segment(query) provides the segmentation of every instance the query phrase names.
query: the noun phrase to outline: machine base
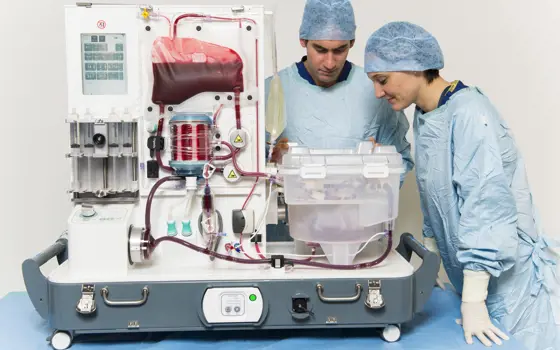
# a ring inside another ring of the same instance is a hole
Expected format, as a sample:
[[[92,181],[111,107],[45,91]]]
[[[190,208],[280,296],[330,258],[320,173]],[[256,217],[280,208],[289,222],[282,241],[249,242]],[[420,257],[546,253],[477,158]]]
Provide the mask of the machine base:
[[[280,277],[280,273],[271,279],[249,279],[173,281],[100,282],[66,283],[54,282],[42,275],[39,269],[41,264],[62,253],[65,248],[65,240],[61,239],[43,253],[24,262],[23,269],[25,282],[34,306],[56,331],[51,338],[51,344],[56,349],[67,348],[75,335],[109,333],[244,330],[346,328],[383,328],[382,337],[388,341],[397,341],[400,336],[400,325],[411,320],[416,312],[420,311],[431,293],[439,266],[439,258],[426,250],[409,234],[403,234],[397,250],[400,255],[393,251],[388,259],[407,265],[413,250],[423,259],[422,265],[414,273],[404,277],[379,277],[375,268],[350,271],[339,271],[338,278],[330,278],[316,270],[317,278],[307,271],[307,278]],[[234,297],[224,299],[231,291]],[[66,269],[65,263],[57,269]]]

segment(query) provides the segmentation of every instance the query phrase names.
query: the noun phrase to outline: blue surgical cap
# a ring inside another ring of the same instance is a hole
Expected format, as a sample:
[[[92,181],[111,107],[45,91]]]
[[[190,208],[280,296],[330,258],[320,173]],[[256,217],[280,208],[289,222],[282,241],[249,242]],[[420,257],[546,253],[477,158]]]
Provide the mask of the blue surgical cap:
[[[437,41],[433,36],[420,26],[406,22],[392,22],[385,25],[373,33],[368,40],[366,44],[364,66],[366,72],[423,71],[431,69],[440,69],[444,67],[444,60],[442,52]]]
[[[355,35],[356,27],[353,9],[349,0],[307,0],[304,10],[302,22],[300,28],[300,39],[311,40],[351,40],[355,39]]]

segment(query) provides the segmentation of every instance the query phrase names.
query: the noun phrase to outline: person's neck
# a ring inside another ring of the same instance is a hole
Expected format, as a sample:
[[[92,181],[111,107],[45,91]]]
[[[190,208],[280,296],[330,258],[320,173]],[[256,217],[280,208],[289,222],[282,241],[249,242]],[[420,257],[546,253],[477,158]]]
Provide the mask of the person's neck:
[[[426,113],[435,110],[438,106],[439,101],[443,92],[450,84],[449,82],[438,76],[432,83],[426,85],[421,88],[416,103],[419,108]]]
[[[313,80],[316,86],[318,86],[324,88],[328,88],[334,85],[335,85],[338,80],[341,73],[338,74],[340,75],[336,77],[336,80],[331,83],[326,83],[319,81],[310,73],[309,62],[308,60],[307,60],[303,62],[304,66],[309,74]]]

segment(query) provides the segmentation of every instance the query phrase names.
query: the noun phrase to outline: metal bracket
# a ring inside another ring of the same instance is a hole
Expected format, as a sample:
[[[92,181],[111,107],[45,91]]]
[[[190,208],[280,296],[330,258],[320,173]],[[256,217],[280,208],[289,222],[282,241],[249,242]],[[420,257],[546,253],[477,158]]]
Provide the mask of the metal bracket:
[[[368,280],[368,293],[365,302],[366,306],[371,309],[380,309],[385,306],[384,299],[381,293],[381,280]]]
[[[78,302],[76,306],[76,311],[83,315],[88,315],[93,314],[96,310],[96,303],[94,299],[95,289],[95,285],[82,285],[81,293],[81,297]]]

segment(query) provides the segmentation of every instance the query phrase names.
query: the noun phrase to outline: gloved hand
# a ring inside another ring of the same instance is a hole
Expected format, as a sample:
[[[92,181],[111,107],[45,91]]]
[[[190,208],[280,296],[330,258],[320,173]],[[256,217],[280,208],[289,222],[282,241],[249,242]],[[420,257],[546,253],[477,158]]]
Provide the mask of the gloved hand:
[[[433,238],[424,237],[423,239],[423,243],[426,248],[431,252],[435,253],[437,256],[441,258],[439,250],[436,243],[435,239]],[[436,279],[436,283],[442,290],[446,290],[444,284],[440,278],[438,273],[438,277]]]
[[[478,271],[464,270],[464,276],[461,311],[462,319],[457,321],[458,324],[462,324],[464,330],[464,334],[467,344],[473,344],[473,335],[477,337],[483,344],[489,347],[493,345],[489,338],[498,345],[502,345],[500,337],[505,340],[509,340],[509,337],[496,327],[491,322],[485,302],[487,296],[487,292],[490,276],[490,274],[484,271]]]
[[[274,146],[271,157],[271,163],[280,163],[283,156],[288,151],[289,147],[287,138],[283,138],[278,140]]]

